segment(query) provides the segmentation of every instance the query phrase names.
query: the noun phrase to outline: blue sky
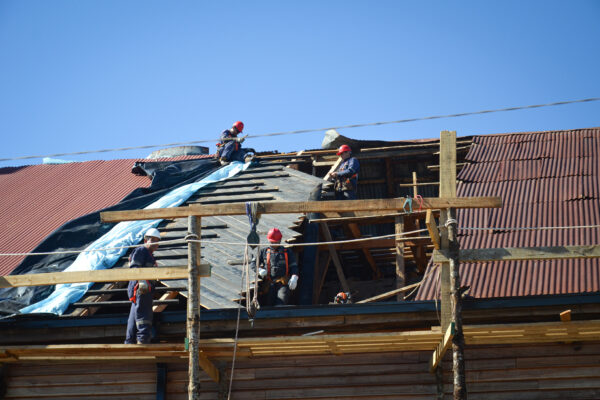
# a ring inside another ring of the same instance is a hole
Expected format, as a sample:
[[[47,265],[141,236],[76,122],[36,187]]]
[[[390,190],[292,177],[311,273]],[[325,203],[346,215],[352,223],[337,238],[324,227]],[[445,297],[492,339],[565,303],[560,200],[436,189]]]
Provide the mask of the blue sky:
[[[309,1],[240,1],[0,0],[0,158],[215,139],[237,119],[246,123],[245,133],[254,134],[421,117],[595,97],[600,97],[600,1]],[[438,137],[442,129],[456,130],[459,136],[511,132],[570,129],[600,126],[600,101],[554,107],[339,131],[356,139],[403,140]],[[249,139],[245,144],[258,150],[290,151],[319,148],[324,134],[318,133]],[[65,157],[74,160],[145,157],[152,149]],[[40,163],[36,160],[0,162],[0,166]]]

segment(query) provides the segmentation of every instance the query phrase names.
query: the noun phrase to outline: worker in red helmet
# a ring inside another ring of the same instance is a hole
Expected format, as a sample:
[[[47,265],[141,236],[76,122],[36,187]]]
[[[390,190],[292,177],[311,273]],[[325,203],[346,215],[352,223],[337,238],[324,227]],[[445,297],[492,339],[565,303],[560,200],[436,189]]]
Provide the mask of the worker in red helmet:
[[[243,122],[238,121],[233,124],[231,128],[223,131],[221,134],[219,143],[217,145],[217,151],[216,156],[223,166],[231,161],[243,161],[245,152],[242,151],[241,144],[245,139],[245,137],[238,137],[238,134],[242,132],[244,128]]]
[[[356,191],[357,191],[358,175],[360,169],[360,165],[357,159],[351,155],[351,150],[350,146],[344,144],[338,148],[337,155],[341,157],[342,161],[338,169],[329,176],[334,180],[335,196],[336,200],[354,200],[357,198]]]
[[[251,265],[255,272],[258,266],[258,275],[263,281],[263,292],[266,296],[266,306],[277,306],[289,304],[291,292],[296,289],[298,282],[298,267],[294,253],[288,248],[284,248],[281,244],[282,235],[279,229],[273,228],[268,231],[267,239],[270,243],[270,247],[262,248],[259,253],[258,260],[252,258]]]

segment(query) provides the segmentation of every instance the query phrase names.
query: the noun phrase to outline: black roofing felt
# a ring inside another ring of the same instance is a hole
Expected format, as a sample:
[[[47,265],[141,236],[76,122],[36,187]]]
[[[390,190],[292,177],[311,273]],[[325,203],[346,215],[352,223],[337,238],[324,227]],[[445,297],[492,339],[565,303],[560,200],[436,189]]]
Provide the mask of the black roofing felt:
[[[201,252],[203,263],[209,263],[212,268],[210,277],[201,280],[201,305],[206,308],[213,309],[238,308],[238,303],[233,300],[239,299],[241,293],[244,246],[250,229],[247,215],[239,216],[225,216],[203,217],[201,235],[203,240]],[[210,185],[201,189],[181,206],[192,204],[225,204],[235,202],[270,201],[305,201],[309,199],[310,192],[322,183],[322,179],[286,167],[256,164],[251,166],[245,171],[225,181]],[[266,214],[261,216],[257,228],[262,244],[266,244],[266,234],[270,228],[277,227],[282,231],[284,241],[300,234],[291,229],[303,216],[299,214]],[[154,254],[159,266],[187,266],[187,243],[161,246]],[[158,228],[161,232],[163,240],[180,239],[185,238],[187,231],[187,219],[165,220]],[[172,280],[163,282],[166,286],[180,287],[187,286],[187,280]],[[114,268],[126,267],[126,256]],[[313,290],[311,285],[305,290]],[[301,283],[299,290],[304,290]],[[187,297],[186,292],[181,293]]]

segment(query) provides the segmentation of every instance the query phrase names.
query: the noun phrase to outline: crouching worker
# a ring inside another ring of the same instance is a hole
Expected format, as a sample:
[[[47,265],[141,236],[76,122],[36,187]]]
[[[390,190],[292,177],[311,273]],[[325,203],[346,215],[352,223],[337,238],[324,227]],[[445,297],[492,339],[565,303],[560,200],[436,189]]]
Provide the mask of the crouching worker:
[[[152,309],[154,282],[147,280],[136,280],[129,282],[127,291],[129,299],[132,303],[128,320],[125,344],[149,344],[152,336],[153,307]],[[153,253],[158,247],[160,239],[160,233],[156,228],[151,228],[144,234],[144,245],[135,249],[131,254],[129,260],[129,264],[130,268],[145,268],[157,266]]]
[[[263,289],[266,296],[266,305],[271,306],[288,305],[290,299],[291,291],[296,289],[298,281],[298,268],[294,253],[289,249],[281,246],[282,235],[279,229],[273,227],[268,233],[267,237],[271,246],[260,250],[258,260],[253,259],[251,265],[254,271],[258,268],[258,274],[263,280]]]
[[[246,137],[238,137],[238,134],[242,132],[244,128],[244,124],[240,121],[236,121],[230,129],[224,130],[221,134],[219,143],[217,143],[217,151],[216,156],[222,165],[225,165],[232,161],[244,161],[245,152],[242,148],[241,145]]]

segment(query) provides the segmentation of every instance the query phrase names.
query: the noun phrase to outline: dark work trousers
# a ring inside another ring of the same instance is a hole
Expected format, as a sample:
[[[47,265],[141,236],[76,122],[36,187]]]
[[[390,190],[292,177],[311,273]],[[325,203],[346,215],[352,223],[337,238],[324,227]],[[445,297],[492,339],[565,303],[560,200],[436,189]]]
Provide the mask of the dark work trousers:
[[[267,306],[272,306],[287,305],[289,302],[290,294],[290,290],[288,286],[278,282],[274,282],[269,286],[269,291],[267,295]]]
[[[153,298],[152,293],[140,294],[138,292],[136,299],[136,303],[132,302],[128,320],[125,344],[134,344],[138,343],[149,344],[152,336],[152,326],[153,314],[152,307]]]
[[[336,200],[356,200],[356,192],[354,191],[337,191],[336,190],[335,195]]]
[[[241,145],[234,141],[227,141],[222,148],[220,155],[220,157],[227,161],[243,161],[244,155],[246,153],[242,150]],[[237,146],[238,150],[235,150]]]

